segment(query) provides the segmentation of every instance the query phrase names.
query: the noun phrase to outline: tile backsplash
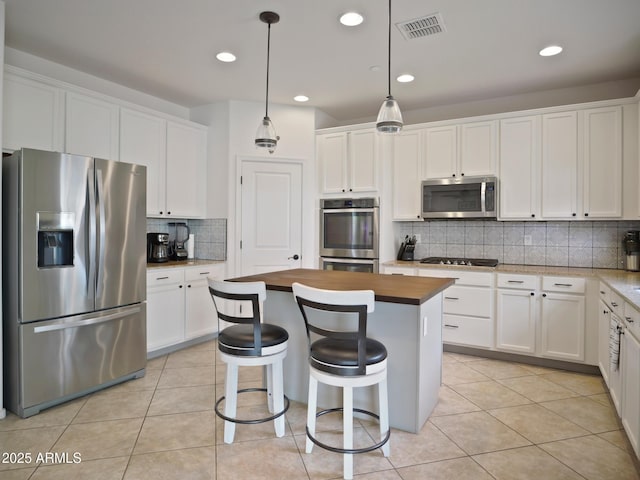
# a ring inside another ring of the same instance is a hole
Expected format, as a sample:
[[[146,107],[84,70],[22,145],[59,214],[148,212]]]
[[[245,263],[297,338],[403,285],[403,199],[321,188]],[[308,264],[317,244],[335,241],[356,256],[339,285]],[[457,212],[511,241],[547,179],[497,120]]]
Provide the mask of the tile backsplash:
[[[191,219],[187,220],[181,219],[163,219],[147,218],[147,232],[159,232],[170,233],[169,226],[169,222],[181,221],[187,223],[191,234],[194,234],[194,255],[196,259],[218,260],[222,261],[226,260],[227,223],[227,219]]]
[[[434,220],[420,222],[394,223],[397,248],[406,235],[419,235],[420,239],[415,247],[415,259],[432,256],[478,258],[497,258],[501,263],[512,264],[562,266],[596,268],[623,268],[624,250],[621,242],[627,230],[640,230],[640,221],[595,222],[500,222],[493,220]]]

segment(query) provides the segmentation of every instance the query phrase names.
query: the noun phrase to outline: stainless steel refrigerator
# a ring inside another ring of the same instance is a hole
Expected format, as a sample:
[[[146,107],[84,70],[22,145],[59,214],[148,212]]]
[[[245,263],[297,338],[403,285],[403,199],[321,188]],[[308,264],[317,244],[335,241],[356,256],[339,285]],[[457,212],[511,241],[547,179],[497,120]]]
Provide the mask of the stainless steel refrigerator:
[[[48,407],[122,381],[144,375],[146,362],[146,167],[94,158],[28,149],[22,149],[3,159],[2,191],[3,199],[3,304],[5,401],[7,409],[23,417],[31,416]]]

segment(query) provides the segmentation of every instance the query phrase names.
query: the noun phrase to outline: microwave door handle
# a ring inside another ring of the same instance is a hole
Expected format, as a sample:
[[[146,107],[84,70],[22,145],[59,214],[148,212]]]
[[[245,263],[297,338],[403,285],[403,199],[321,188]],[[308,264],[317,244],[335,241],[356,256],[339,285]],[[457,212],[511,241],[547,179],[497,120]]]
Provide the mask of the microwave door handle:
[[[482,213],[486,213],[486,186],[487,182],[483,181],[481,183],[481,211]]]
[[[89,207],[88,223],[89,251],[87,274],[87,296],[91,299],[95,298],[95,286],[96,264],[96,238],[97,234],[96,229],[96,204],[95,181],[95,170],[92,168],[88,170],[87,180],[87,184]]]

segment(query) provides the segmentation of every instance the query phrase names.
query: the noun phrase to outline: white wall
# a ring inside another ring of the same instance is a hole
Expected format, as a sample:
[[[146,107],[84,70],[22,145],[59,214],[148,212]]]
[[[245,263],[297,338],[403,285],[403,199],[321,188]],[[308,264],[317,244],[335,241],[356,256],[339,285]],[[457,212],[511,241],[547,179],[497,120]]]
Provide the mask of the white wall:
[[[3,405],[3,383],[4,385],[3,374],[4,369],[3,364],[3,326],[2,328],[3,317],[2,310],[3,312],[2,296],[0,296],[0,419],[5,417],[6,411]],[[0,65],[4,65],[4,47],[5,13],[5,6],[4,2],[0,0]],[[0,212],[2,209],[2,186],[1,188],[2,182],[2,170],[0,167]],[[0,68],[0,92],[3,92],[3,70]],[[0,145],[2,145],[2,116],[0,113]],[[2,222],[0,222],[0,252],[2,248]],[[2,112],[3,105],[2,102],[2,95],[0,95],[0,112]],[[0,274],[0,291],[2,291],[2,277]],[[0,256],[0,273],[2,270],[2,260]]]

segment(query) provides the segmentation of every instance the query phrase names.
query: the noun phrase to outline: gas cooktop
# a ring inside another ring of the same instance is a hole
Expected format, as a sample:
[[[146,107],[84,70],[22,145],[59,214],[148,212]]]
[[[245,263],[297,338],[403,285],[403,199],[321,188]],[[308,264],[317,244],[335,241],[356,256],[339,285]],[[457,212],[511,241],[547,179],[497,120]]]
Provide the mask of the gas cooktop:
[[[494,267],[498,265],[499,261],[496,259],[472,259],[449,257],[427,257],[420,260],[420,263],[429,264],[454,265],[457,266],[473,266]]]

